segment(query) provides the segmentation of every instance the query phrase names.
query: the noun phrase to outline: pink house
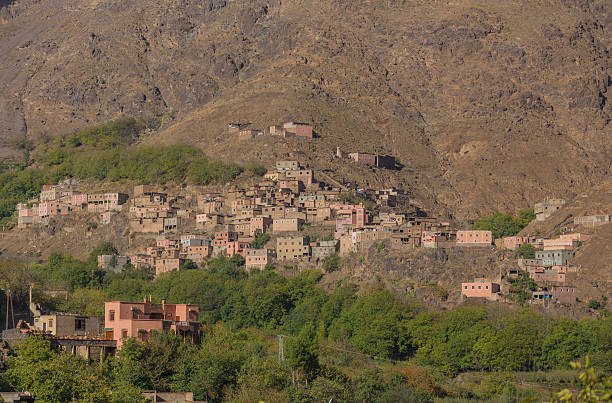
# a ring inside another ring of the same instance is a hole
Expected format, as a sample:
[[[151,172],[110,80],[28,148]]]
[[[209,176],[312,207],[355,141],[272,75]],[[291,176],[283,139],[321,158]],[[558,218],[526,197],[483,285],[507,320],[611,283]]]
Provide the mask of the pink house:
[[[270,249],[250,249],[246,251],[246,260],[245,265],[248,272],[252,269],[256,269],[263,270],[269,262],[270,264],[274,256],[274,250]]]
[[[500,285],[483,279],[477,279],[473,282],[469,283],[462,283],[461,290],[462,296],[465,296],[467,298],[482,298],[493,299],[494,295],[500,292]]]
[[[293,133],[297,136],[302,137],[313,138],[313,130],[312,126],[307,124],[301,123],[292,122],[288,122],[283,125],[286,132]]]
[[[118,350],[127,338],[133,337],[142,340],[146,340],[152,331],[171,331],[183,337],[184,342],[199,343],[200,324],[198,320],[199,309],[197,305],[187,304],[166,304],[164,299],[159,305],[147,302],[145,297],[145,302],[125,302],[117,301],[105,303],[105,340],[116,340]]]
[[[71,204],[74,206],[82,206],[87,203],[87,194],[85,193],[73,193],[71,197]]]
[[[242,256],[246,259],[246,253],[249,248],[250,250],[250,244],[249,242],[237,241],[232,241],[227,243],[227,256],[230,257],[235,256],[233,255],[238,254]]]
[[[503,240],[504,247],[507,249],[511,249],[513,250],[517,248],[524,243],[528,243],[528,239],[527,237],[515,236],[511,236],[509,237],[504,237]]]
[[[481,230],[461,230],[457,232],[457,244],[462,245],[487,246],[492,244],[492,235],[491,231]]]
[[[41,203],[39,203],[38,212],[39,217],[43,217],[55,216],[59,214],[60,214],[61,204],[55,201]]]
[[[354,206],[349,205],[345,206],[339,206],[336,212],[336,224],[335,239],[339,239],[347,227],[360,228],[364,226],[370,222],[370,215],[366,209],[362,205]]]

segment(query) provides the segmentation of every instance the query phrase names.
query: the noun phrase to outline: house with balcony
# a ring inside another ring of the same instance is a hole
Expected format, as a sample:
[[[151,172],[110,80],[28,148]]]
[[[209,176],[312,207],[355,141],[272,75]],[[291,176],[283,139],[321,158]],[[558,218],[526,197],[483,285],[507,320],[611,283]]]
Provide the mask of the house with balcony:
[[[198,343],[200,339],[200,322],[198,321],[199,309],[198,305],[190,304],[167,304],[163,299],[160,304],[153,304],[145,298],[144,302],[134,302],[114,301],[105,303],[104,332],[105,339],[116,341],[117,349],[121,349],[123,343],[129,338],[136,338],[143,341],[148,339],[152,331],[171,331],[182,337],[185,342]]]

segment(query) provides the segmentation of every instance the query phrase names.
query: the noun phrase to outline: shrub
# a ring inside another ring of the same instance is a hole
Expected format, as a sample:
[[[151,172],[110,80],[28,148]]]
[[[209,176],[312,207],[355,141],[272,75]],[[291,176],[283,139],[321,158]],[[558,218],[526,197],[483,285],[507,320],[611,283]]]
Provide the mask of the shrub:
[[[525,259],[533,259],[535,256],[535,248],[533,245],[529,244],[521,244],[517,250],[517,251],[520,256]]]
[[[602,306],[602,305],[599,301],[595,300],[590,300],[588,303],[588,307],[591,309],[597,310],[601,308]]]
[[[497,212],[490,217],[485,217],[478,220],[474,223],[473,229],[478,230],[490,230],[494,238],[499,238],[516,235],[532,221],[535,217],[533,209],[524,209],[519,212],[518,217],[513,217],[510,215]]]

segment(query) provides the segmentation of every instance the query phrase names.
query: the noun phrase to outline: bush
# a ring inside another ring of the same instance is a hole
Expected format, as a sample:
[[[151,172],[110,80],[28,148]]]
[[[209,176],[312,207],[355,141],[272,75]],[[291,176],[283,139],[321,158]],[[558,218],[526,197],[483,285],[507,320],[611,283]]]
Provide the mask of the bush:
[[[491,217],[484,217],[475,222],[473,229],[478,230],[490,230],[494,238],[500,238],[508,236],[513,236],[517,234],[531,222],[536,217],[532,209],[525,209],[520,211],[518,217],[513,217],[509,215],[498,212],[494,213]]]
[[[334,254],[323,259],[323,269],[328,273],[334,272],[340,268],[341,262],[340,257]]]
[[[601,308],[602,306],[602,305],[599,301],[595,300],[590,300],[588,303],[588,307],[591,309],[597,310]]]
[[[525,259],[533,259],[535,256],[535,248],[533,245],[529,244],[521,244],[517,250],[517,251],[520,256]]]
[[[251,247],[254,249],[260,249],[264,248],[264,247],[270,239],[270,234],[261,233],[256,235],[254,239],[251,243]]]

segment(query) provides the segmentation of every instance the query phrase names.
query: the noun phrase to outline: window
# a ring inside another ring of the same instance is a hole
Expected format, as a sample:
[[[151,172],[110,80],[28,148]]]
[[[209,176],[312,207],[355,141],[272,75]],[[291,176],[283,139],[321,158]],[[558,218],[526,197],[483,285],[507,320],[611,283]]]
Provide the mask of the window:
[[[75,330],[78,331],[84,331],[86,328],[86,320],[81,318],[77,319],[75,319]]]
[[[121,335],[122,339],[126,339],[128,336],[128,334],[127,329],[122,329],[122,334],[121,332],[122,336]]]
[[[465,288],[467,291],[468,287],[469,286],[464,286],[464,290]]]
[[[110,310],[109,313],[109,319],[110,321],[114,321],[115,319],[115,312],[114,310]]]
[[[478,286],[478,289],[481,289],[481,286]]]
[[[49,320],[48,324],[50,328],[53,327],[53,319],[49,319]]]

